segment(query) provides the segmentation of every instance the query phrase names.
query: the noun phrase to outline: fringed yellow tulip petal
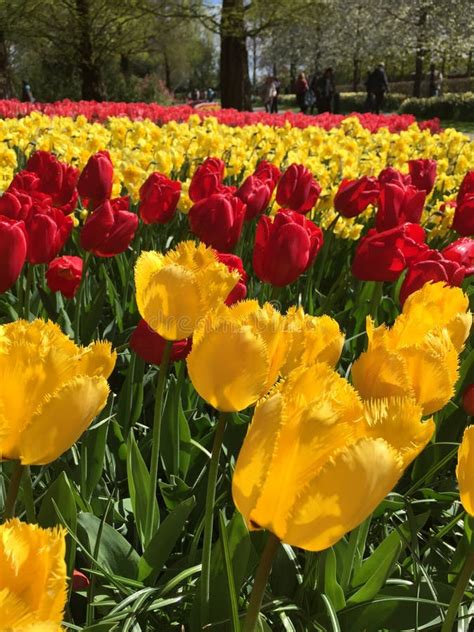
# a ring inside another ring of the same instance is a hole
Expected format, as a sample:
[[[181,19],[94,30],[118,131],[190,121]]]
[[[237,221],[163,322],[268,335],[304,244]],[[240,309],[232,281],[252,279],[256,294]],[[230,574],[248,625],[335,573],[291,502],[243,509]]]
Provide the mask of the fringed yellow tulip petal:
[[[433,436],[435,429],[435,425],[432,418],[425,422],[422,421],[422,407],[410,398],[390,398],[388,399],[375,399],[364,403],[365,419],[367,426],[366,434],[373,438],[382,438],[399,452],[403,460],[403,467],[406,468],[426,446]]]
[[[299,500],[294,504],[292,513],[288,518],[286,532],[274,532],[280,539],[289,544],[313,551],[323,550],[335,544],[343,535],[357,526],[374,510],[395,485],[403,472],[403,464],[398,452],[382,439],[363,439],[339,451],[318,474],[308,481],[306,486],[300,489]]]
[[[228,412],[242,410],[253,404],[261,395],[265,391],[269,369],[269,358],[262,340],[255,335],[250,327],[242,327],[237,331],[229,335],[224,324],[219,326],[214,331],[208,332],[199,345],[193,346],[192,352],[188,357],[188,366],[189,374],[195,388],[202,398],[217,409]]]
[[[407,375],[412,388],[415,400],[422,405],[424,415],[429,415],[443,408],[454,394],[454,388],[458,375],[458,356],[446,330],[440,330],[437,335],[431,333],[420,345],[401,349],[399,354],[405,362]]]
[[[21,630],[35,629],[40,630],[58,630],[63,614],[67,593],[66,565],[64,560],[65,550],[65,529],[43,529],[35,525],[23,523],[15,519],[0,526],[0,600],[2,619],[2,625],[9,629],[10,625],[5,619],[6,613],[12,617],[11,627]],[[6,603],[6,611],[2,606]]]
[[[102,377],[106,379],[110,376],[114,368],[116,361],[116,353],[112,351],[111,343],[105,341],[93,343],[84,350],[80,357],[78,373],[81,375],[95,376]]]
[[[391,332],[399,347],[409,346],[415,344],[432,331],[441,328],[447,328],[453,344],[458,352],[461,350],[468,336],[472,322],[468,298],[460,288],[447,286],[441,282],[436,283],[428,283],[408,297],[403,308],[403,317],[397,319]]]
[[[289,348],[281,374],[286,375],[298,366],[309,366],[317,362],[324,362],[334,367],[339,360],[344,342],[344,336],[341,332],[338,323],[328,316],[315,317],[304,314],[302,308],[291,307],[284,319]]]
[[[135,270],[136,298],[139,311],[150,327],[168,340],[182,339],[190,336],[199,322],[209,310],[224,301],[239,280],[239,272],[230,271],[225,264],[218,262],[214,251],[203,244],[197,245],[191,242],[182,242],[173,250],[163,255],[152,252],[143,252],[137,262]]]
[[[458,454],[458,462],[456,471],[456,475],[458,480],[461,501],[464,508],[469,515],[474,516],[474,426],[469,426],[465,430]]]
[[[249,517],[256,504],[261,493],[261,489],[265,481],[276,443],[279,438],[280,426],[282,422],[282,406],[283,400],[280,392],[281,384],[277,384],[267,397],[258,402],[253,419],[238,457],[238,466],[235,470],[232,482],[232,494],[237,508],[246,519],[250,528],[257,527],[249,522]]]
[[[219,410],[228,412],[241,410],[251,405],[268,392],[277,378],[284,359],[285,345],[283,333],[279,325],[279,314],[269,305],[260,308],[256,301],[244,301],[230,307],[223,305],[208,313],[195,330],[192,349],[187,358],[187,362],[190,378],[197,391],[206,401]]]
[[[288,517],[302,487],[322,467],[333,452],[360,437],[360,422],[363,412],[358,396],[348,382],[325,364],[316,364],[311,367],[302,367],[292,372],[281,388],[284,398],[280,419],[269,425],[266,414],[261,418],[261,410],[268,408],[267,400],[258,404],[246,441],[253,444],[253,432],[265,432],[269,443],[276,438],[276,445],[271,462],[267,464],[268,473],[257,504],[250,514],[252,524],[265,526],[270,522],[277,533],[286,531]]]
[[[354,363],[351,370],[352,382],[363,399],[381,398],[408,395],[412,394],[412,387],[408,378],[406,365],[402,357],[395,353],[388,350],[386,346],[369,347],[367,351],[362,353]]]
[[[79,427],[87,427],[99,410],[90,404],[92,400],[105,404],[108,387],[105,378],[111,373],[117,356],[111,349],[110,343],[96,343],[85,349],[79,347],[60,331],[59,326],[38,319],[32,322],[18,321],[1,328],[0,361],[0,459],[13,459],[28,454],[26,462],[49,462],[38,460],[40,453],[58,456],[72,445],[68,441],[77,440]],[[97,385],[97,394],[92,394],[89,386],[84,393],[85,399],[73,396],[73,407],[70,411],[66,401],[59,410],[53,407],[53,400],[59,392],[69,393],[66,387],[73,384],[81,384]],[[27,436],[39,436],[38,442],[28,445]],[[41,430],[35,431],[34,426],[38,422]],[[45,417],[45,411],[52,409],[52,413]]]
[[[107,381],[101,377],[94,377],[82,376],[73,379],[48,398],[37,412],[32,416],[30,424],[22,432],[18,445],[18,454],[10,455],[10,458],[19,458],[24,465],[37,465],[46,464],[56,459],[72,445],[79,438],[106,403],[109,391]]]

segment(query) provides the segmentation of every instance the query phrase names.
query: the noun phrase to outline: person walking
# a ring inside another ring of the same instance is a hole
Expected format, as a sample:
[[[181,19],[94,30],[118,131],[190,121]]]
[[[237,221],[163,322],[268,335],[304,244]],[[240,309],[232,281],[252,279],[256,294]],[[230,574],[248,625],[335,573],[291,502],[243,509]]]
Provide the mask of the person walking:
[[[275,93],[273,98],[271,102],[271,107],[270,109],[271,113],[278,113],[278,102],[281,85],[281,84],[277,77],[273,76],[273,81],[275,89]]]
[[[22,83],[22,100],[23,102],[27,102],[34,103],[35,101],[29,82],[27,80],[23,80]]]
[[[308,82],[304,72],[301,72],[298,76],[296,81],[295,90],[297,103],[302,113],[306,113],[307,109],[306,95],[309,89]]]
[[[383,106],[385,95],[389,90],[389,86],[384,64],[381,61],[378,65],[368,77],[366,87],[367,87],[368,99],[371,108],[371,112],[379,114]]]
[[[429,97],[440,96],[442,87],[443,77],[442,73],[436,69],[435,63],[431,63],[430,67],[430,71],[428,79],[429,79]]]
[[[325,70],[323,74],[316,83],[316,99],[318,111],[319,113],[330,112],[334,112],[334,101],[336,92],[333,69],[330,67]]]
[[[274,101],[277,97],[277,88],[275,80],[273,76],[268,76],[265,82],[264,89],[264,93],[263,98],[265,110],[268,114],[274,111]]]

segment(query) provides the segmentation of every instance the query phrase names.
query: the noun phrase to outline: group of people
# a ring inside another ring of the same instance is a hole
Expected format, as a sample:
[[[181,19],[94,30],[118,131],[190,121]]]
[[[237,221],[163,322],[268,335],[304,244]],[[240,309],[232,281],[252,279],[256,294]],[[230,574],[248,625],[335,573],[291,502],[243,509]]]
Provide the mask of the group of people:
[[[194,88],[193,90],[188,93],[188,100],[194,102],[205,101],[210,102],[214,101],[216,94],[213,88],[208,87],[207,90],[199,90],[198,88]]]
[[[337,113],[338,109],[338,94],[336,90],[333,68],[329,67],[321,75],[315,74],[309,83],[303,71],[298,76],[295,85],[295,92],[298,105],[302,113],[307,113],[308,109],[312,115],[317,108],[318,113],[328,112]]]

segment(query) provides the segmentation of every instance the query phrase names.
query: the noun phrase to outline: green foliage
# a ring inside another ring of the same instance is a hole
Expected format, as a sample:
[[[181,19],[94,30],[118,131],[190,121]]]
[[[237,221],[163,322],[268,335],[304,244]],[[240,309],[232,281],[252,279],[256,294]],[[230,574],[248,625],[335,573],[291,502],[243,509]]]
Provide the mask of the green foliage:
[[[474,121],[474,91],[463,94],[448,93],[440,97],[435,97],[420,99],[406,99],[400,107],[400,112],[413,114],[419,118],[429,118],[438,117],[442,119],[447,119],[455,121]]]

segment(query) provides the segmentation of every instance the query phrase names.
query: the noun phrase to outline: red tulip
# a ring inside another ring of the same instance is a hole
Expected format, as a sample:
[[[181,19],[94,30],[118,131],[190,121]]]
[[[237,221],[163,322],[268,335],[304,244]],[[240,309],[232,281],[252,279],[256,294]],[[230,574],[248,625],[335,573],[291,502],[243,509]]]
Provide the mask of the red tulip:
[[[408,162],[412,185],[418,189],[425,192],[427,196],[432,191],[436,179],[437,169],[437,163],[435,160],[427,159],[418,159],[416,160],[411,160]]]
[[[108,151],[100,151],[90,157],[81,174],[78,181],[77,186],[79,194],[84,201],[88,202],[93,209],[105,200],[110,198],[113,184],[113,165]]]
[[[25,263],[27,251],[27,240],[24,223],[0,216],[0,294],[9,289],[17,280]]]
[[[272,182],[270,181],[260,180],[256,175],[250,175],[243,183],[236,193],[236,196],[246,204],[246,211],[245,220],[251,220],[263,213],[268,206],[272,193]]]
[[[239,240],[246,211],[246,206],[239,198],[225,194],[217,193],[196,203],[190,210],[188,214],[191,230],[203,243],[223,252],[230,252],[235,246]]]
[[[320,186],[313,176],[310,171],[300,164],[291,164],[282,176],[277,186],[276,199],[277,203],[283,207],[302,213],[307,213],[314,207],[319,197],[321,190]]]
[[[403,174],[398,170],[392,167],[387,167],[379,173],[378,179],[380,184],[389,183],[395,183],[404,186],[411,185],[411,174]]]
[[[82,247],[99,257],[112,257],[126,250],[133,239],[138,226],[138,217],[135,213],[129,212],[129,197],[123,197],[105,201],[89,215],[82,229],[80,238]]]
[[[27,258],[29,263],[34,264],[40,264],[49,263],[53,258],[57,256],[67,241],[73,229],[73,219],[69,216],[65,216],[60,209],[53,207],[45,208],[38,205],[34,205],[31,210],[28,218],[25,223],[28,236],[28,249]]]
[[[344,179],[341,183],[334,199],[334,204],[335,210],[345,217],[350,218],[355,217],[365,210],[370,204],[374,204],[378,199],[379,193],[379,184],[377,179],[372,177],[364,176],[362,178],[352,180]]]
[[[457,240],[446,247],[441,251],[441,253],[445,259],[451,260],[456,262],[463,266],[467,276],[474,274],[474,239],[465,237]]]
[[[424,242],[425,234],[423,228],[417,224],[406,223],[384,232],[378,232],[374,229],[369,230],[366,236],[361,239],[357,247],[352,264],[352,272],[357,278],[367,281],[396,281],[402,272],[409,264],[413,260],[427,248]]]
[[[296,280],[311,265],[323,243],[323,234],[319,227],[299,213],[289,210],[280,210],[275,216],[274,220],[267,216],[261,216],[258,222],[253,257],[253,264],[254,270],[259,279],[278,287],[286,286]]]
[[[227,305],[231,305],[246,298],[247,294],[247,288],[246,284],[248,279],[248,276],[243,266],[243,263],[240,257],[236,255],[227,253],[221,253],[217,252],[217,257],[220,262],[225,264],[231,271],[234,270],[238,271],[240,275],[240,279],[237,284],[229,294],[225,302]]]
[[[61,208],[66,214],[71,213],[74,209],[78,198],[78,194],[76,188],[79,176],[79,170],[76,168],[65,163],[58,161],[54,155],[45,151],[36,151],[29,159],[26,166],[27,171],[35,173],[39,179],[39,190],[44,193],[50,195],[54,206]]]
[[[27,193],[40,190],[40,180],[39,176],[35,173],[25,170],[23,170],[17,173],[16,173],[9,185],[7,191],[12,191],[14,190],[23,191]]]
[[[379,232],[385,231],[405,223],[419,223],[423,210],[426,196],[424,191],[420,191],[413,186],[409,185],[403,185],[393,182],[385,182],[380,185],[380,191],[376,221],[376,227]]]
[[[463,402],[463,407],[467,415],[474,416],[474,383],[471,384],[464,390],[462,404]]]
[[[214,194],[220,191],[225,169],[225,164],[221,159],[217,158],[209,157],[198,167],[192,178],[189,189],[188,195],[193,202],[197,202]]]
[[[74,568],[72,579],[72,591],[82,591],[87,589],[90,584],[88,577],[83,573],[75,569]]]
[[[454,261],[444,258],[441,252],[434,250],[427,250],[409,264],[407,274],[400,289],[400,303],[403,304],[408,296],[425,285],[425,283],[442,281],[451,286],[460,286],[465,276],[465,270],[462,265]]]
[[[467,236],[474,235],[474,170],[466,174],[461,185],[456,201],[456,207],[453,220],[452,228],[463,236]]]
[[[167,341],[160,335],[150,328],[146,321],[141,319],[132,334],[130,340],[130,346],[133,351],[146,362],[157,365],[161,364],[165,347]],[[191,338],[182,340],[174,341],[171,348],[170,361],[174,362],[180,360],[185,359],[191,350],[192,342]]]
[[[271,184],[272,193],[282,175],[280,170],[273,164],[265,160],[258,163],[253,175],[261,180]]]
[[[47,285],[52,292],[60,291],[62,295],[69,299],[74,297],[81,283],[83,267],[83,261],[80,257],[74,256],[63,256],[55,259],[50,262],[46,275]]]
[[[158,172],[153,172],[147,179],[140,188],[140,203],[139,210],[140,216],[145,224],[153,224],[155,223],[164,224],[170,221],[174,215],[179,199],[181,191],[181,183],[170,179]]]

